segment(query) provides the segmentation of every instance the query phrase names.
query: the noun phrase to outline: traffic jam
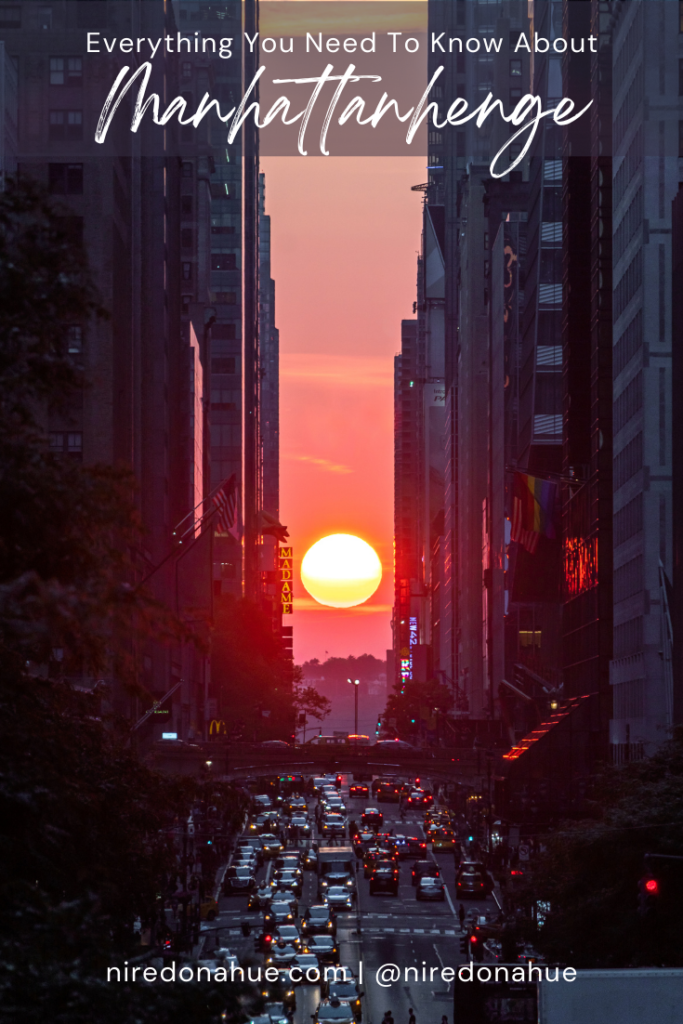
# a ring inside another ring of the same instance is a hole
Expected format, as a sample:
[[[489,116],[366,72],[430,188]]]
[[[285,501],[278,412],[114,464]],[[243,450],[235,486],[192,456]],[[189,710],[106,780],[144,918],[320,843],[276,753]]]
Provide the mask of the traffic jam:
[[[307,778],[292,774],[255,780],[250,785],[250,810],[221,878],[215,915],[203,922],[198,963],[210,970],[227,969],[230,979],[258,985],[264,1011],[253,1018],[253,1024],[287,1024],[291,1021],[348,1024],[381,1016],[374,976],[378,951],[387,943],[387,956],[406,959],[407,942],[415,962],[425,938],[438,934],[445,955],[455,962],[463,959],[457,937],[468,926],[470,935],[491,916],[493,882],[483,863],[463,854],[462,822],[420,780],[386,777],[351,779],[338,773]],[[464,914],[461,901],[478,904]],[[419,1004],[426,992],[411,999]],[[391,992],[394,1005],[400,996]]]

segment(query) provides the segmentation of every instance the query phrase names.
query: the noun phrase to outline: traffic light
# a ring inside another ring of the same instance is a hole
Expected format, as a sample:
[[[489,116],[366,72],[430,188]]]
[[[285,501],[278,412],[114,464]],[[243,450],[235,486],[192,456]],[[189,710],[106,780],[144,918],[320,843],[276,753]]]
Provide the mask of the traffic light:
[[[460,938],[460,954],[467,955],[469,951],[469,935],[465,935]]]
[[[470,948],[472,953],[473,959],[479,962],[483,960],[484,951],[481,936],[473,933],[470,937]]]
[[[638,912],[642,917],[650,916],[656,911],[658,904],[658,899],[660,891],[659,883],[653,876],[649,875],[641,878],[638,883],[639,893]]]

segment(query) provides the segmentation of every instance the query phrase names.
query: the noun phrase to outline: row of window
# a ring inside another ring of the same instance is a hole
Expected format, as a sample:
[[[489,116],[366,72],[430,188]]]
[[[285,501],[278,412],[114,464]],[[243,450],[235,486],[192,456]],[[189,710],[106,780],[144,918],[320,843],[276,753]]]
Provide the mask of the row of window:
[[[75,455],[80,455],[82,452],[82,433],[78,432],[50,432],[49,439],[50,450],[56,453],[63,453]]]
[[[613,375],[615,379],[623,370],[642,347],[643,338],[642,333],[642,312],[640,308],[620,336],[613,350]]]
[[[615,434],[622,429],[643,406],[643,380],[642,371],[639,371],[617,398],[614,403],[614,415],[613,426]]]
[[[643,258],[643,250],[639,249],[614,289],[614,296],[613,317],[615,323],[631,301],[642,284]]]
[[[640,592],[643,588],[643,555],[638,555],[614,571],[613,578],[613,597],[615,603],[626,600]]]
[[[643,495],[640,493],[613,515],[613,537],[615,547],[621,545],[642,531],[643,523]]]

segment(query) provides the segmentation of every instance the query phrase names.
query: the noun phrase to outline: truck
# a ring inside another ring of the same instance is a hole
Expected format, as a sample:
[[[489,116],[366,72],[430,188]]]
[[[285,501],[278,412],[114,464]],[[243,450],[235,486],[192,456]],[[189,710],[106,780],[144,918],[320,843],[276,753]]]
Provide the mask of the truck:
[[[356,892],[356,882],[357,860],[353,848],[350,844],[336,846],[319,846],[317,853],[318,894],[319,898],[323,897],[327,888],[337,885],[346,886],[355,896]]]
[[[530,1024],[679,1024],[683,1017],[683,969],[632,969],[580,970],[537,963],[530,965],[492,963],[459,965],[454,987],[454,1024],[486,1024],[505,1021],[526,1022]]]

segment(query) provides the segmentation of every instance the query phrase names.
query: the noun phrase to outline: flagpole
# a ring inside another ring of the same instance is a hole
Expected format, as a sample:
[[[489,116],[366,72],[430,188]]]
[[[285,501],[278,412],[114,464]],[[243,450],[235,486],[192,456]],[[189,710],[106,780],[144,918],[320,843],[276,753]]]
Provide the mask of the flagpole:
[[[173,556],[181,553],[184,554],[202,537],[201,531],[199,536],[195,537],[191,543],[184,548],[177,547],[171,550],[164,559],[147,574],[134,589],[132,593],[136,594],[145,583],[170,560]],[[200,531],[218,510],[214,507],[201,519],[199,525]]]
[[[188,512],[184,518],[180,520],[173,530],[172,535],[175,536],[178,530],[195,511],[204,503],[210,501],[217,491],[223,487],[229,478],[228,478],[217,485],[206,497],[201,499],[190,512]]]

